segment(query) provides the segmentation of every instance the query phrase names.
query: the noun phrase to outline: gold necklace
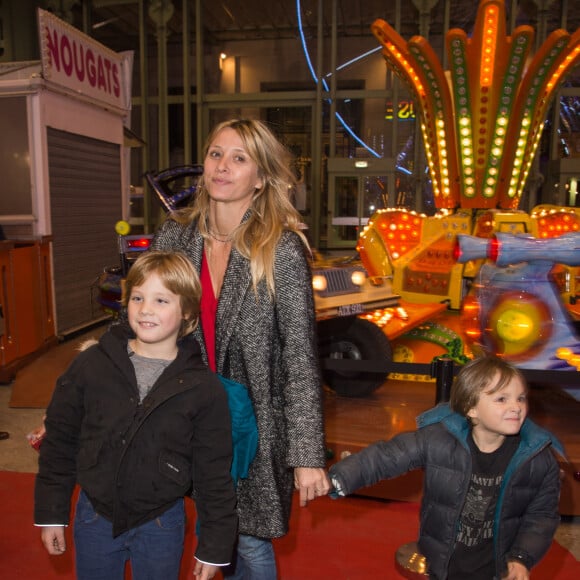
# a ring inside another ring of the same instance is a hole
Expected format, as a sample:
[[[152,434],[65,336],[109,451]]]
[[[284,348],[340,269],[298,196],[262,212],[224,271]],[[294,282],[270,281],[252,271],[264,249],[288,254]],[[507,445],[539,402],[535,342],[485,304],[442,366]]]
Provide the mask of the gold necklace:
[[[210,237],[216,241],[224,244],[232,242],[232,238],[231,234],[221,234],[212,232],[212,230],[208,228],[208,233]],[[222,236],[222,238],[221,238],[218,236]]]

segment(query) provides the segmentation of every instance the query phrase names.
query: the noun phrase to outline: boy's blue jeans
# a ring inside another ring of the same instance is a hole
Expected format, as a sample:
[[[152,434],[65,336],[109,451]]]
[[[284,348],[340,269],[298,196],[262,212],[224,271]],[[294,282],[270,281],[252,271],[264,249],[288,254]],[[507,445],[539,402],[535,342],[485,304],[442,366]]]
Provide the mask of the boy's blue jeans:
[[[232,565],[223,569],[225,580],[276,580],[277,576],[276,565],[273,546],[270,540],[258,538],[253,536],[243,535],[238,535],[237,553],[235,553],[235,560]]]
[[[184,542],[185,522],[184,502],[182,498],[159,517],[136,528],[130,530],[115,538],[112,537],[112,524],[107,520],[95,512],[87,496],[81,491],[77,502],[74,529],[77,580],[123,580],[126,560],[130,560],[133,580],[178,580]]]

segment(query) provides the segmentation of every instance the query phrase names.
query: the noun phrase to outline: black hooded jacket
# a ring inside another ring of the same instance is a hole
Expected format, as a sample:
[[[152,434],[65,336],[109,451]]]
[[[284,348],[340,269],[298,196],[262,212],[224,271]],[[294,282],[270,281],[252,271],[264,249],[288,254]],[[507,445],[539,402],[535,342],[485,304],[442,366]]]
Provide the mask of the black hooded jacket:
[[[219,379],[202,362],[199,346],[191,336],[180,341],[178,356],[164,371],[144,400],[140,404],[134,368],[127,351],[127,342],[132,335],[128,326],[118,325],[108,330],[97,344],[80,353],[58,381],[46,417],[46,436],[40,449],[39,468],[35,490],[35,523],[40,524],[68,524],[71,496],[76,482],[85,491],[97,512],[112,522],[115,536],[157,517],[182,497],[189,494],[195,499],[200,528],[196,558],[216,564],[229,563],[237,532],[236,499],[230,472],[232,456],[231,424],[226,394]]]

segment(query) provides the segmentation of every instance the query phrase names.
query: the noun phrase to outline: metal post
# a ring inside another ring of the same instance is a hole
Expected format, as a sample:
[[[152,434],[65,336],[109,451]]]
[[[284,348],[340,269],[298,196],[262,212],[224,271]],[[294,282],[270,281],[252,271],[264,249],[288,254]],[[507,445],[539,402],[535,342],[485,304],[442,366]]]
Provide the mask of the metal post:
[[[436,378],[436,398],[435,403],[437,404],[450,401],[450,393],[454,378],[454,361],[449,357],[444,356],[432,362],[431,369],[431,376]]]

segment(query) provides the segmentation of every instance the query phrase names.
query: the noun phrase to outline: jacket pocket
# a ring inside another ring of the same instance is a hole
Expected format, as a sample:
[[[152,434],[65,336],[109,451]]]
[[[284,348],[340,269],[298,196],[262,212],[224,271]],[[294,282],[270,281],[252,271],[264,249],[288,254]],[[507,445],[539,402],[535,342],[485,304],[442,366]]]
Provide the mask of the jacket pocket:
[[[180,457],[167,451],[162,451],[159,456],[159,470],[162,475],[181,485],[185,485],[191,482],[191,469],[189,463],[185,461]]]
[[[96,441],[86,441],[81,444],[77,458],[77,467],[79,471],[85,471],[93,467],[97,464],[101,448],[101,443]]]

